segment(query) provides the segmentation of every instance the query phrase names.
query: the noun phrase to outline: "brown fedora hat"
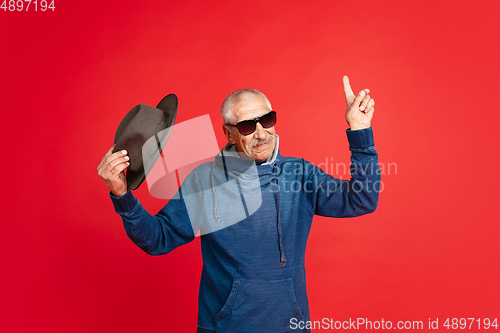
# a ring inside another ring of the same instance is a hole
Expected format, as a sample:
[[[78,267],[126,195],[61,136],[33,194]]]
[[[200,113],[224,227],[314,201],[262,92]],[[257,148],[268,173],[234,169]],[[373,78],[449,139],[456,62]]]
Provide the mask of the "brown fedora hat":
[[[178,100],[175,94],[169,94],[160,101],[156,108],[142,104],[137,105],[127,113],[120,123],[116,131],[114,139],[115,147],[112,153],[122,150],[127,150],[130,164],[126,171],[126,180],[129,188],[133,190],[137,189],[142,183],[146,177],[142,153],[143,145],[149,139],[156,136],[158,144],[158,153],[154,155],[159,156],[165,145],[175,121],[178,108]],[[158,139],[158,132],[162,132],[162,140]]]

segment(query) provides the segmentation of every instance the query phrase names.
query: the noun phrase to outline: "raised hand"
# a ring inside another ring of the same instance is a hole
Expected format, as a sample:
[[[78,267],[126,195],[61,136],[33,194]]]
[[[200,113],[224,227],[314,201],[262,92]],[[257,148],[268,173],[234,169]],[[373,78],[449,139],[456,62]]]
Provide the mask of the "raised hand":
[[[363,89],[356,95],[354,95],[347,76],[343,76],[343,80],[344,90],[347,106],[345,118],[350,127],[351,130],[358,130],[370,127],[371,125],[371,121],[373,117],[375,101],[369,96],[370,90],[368,89]]]
[[[114,153],[112,153],[114,146],[112,146],[107,152],[102,159],[98,167],[97,168],[98,174],[104,181],[110,190],[114,195],[118,197],[124,195],[127,191],[127,187],[124,169],[129,166],[129,158],[126,151],[122,150]]]

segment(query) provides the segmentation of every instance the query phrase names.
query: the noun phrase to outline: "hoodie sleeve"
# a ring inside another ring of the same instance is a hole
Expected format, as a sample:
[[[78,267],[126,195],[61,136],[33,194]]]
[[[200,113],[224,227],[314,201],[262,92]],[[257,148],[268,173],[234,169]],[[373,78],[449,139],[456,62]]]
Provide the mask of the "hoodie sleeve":
[[[110,192],[110,196],[116,212],[122,218],[125,230],[129,238],[140,248],[148,254],[153,255],[167,254],[179,246],[186,244],[194,239],[193,231],[183,199],[171,199],[156,215],[152,215],[145,210],[137,198],[135,198],[129,189],[126,194],[120,197],[116,197]]]
[[[314,166],[307,161],[304,170],[309,170],[304,176],[304,181],[307,186],[304,186],[304,195],[308,204],[315,214],[323,216],[334,217],[354,217],[373,212],[377,207],[381,181],[380,172],[378,161],[378,155],[375,149],[372,127],[355,131],[347,130],[347,135],[349,143],[349,148],[352,153],[350,169],[351,179],[347,180],[337,179],[326,173],[318,167]]]

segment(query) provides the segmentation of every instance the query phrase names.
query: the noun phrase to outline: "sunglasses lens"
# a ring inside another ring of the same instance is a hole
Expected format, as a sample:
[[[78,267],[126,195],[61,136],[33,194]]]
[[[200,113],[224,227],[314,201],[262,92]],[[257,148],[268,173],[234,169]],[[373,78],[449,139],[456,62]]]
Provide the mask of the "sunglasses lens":
[[[256,124],[255,121],[251,120],[247,121],[243,121],[237,124],[238,129],[242,135],[248,135],[254,132],[256,128]]]
[[[272,111],[268,113],[259,118],[256,118],[257,120],[248,120],[240,122],[236,125],[239,131],[242,135],[248,135],[253,133],[256,129],[256,127],[257,121],[265,128],[269,128],[275,125],[276,123],[276,111]]]
[[[264,128],[269,128],[275,125],[276,121],[276,113],[273,111],[272,111],[260,118],[260,121],[259,121]]]

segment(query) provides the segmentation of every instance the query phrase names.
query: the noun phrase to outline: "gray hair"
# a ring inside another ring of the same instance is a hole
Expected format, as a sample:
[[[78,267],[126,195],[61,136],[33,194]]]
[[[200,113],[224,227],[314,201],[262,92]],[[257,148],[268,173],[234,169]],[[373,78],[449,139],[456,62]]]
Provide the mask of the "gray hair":
[[[242,100],[246,100],[251,101],[257,96],[262,97],[270,111],[272,110],[271,104],[266,96],[262,93],[254,89],[247,88],[245,89],[240,89],[233,92],[227,96],[222,104],[221,109],[221,113],[223,120],[224,124],[230,124],[235,125],[236,121],[232,108],[234,104]],[[230,127],[231,131],[233,129]]]

